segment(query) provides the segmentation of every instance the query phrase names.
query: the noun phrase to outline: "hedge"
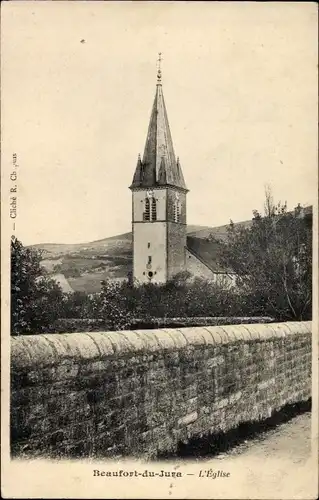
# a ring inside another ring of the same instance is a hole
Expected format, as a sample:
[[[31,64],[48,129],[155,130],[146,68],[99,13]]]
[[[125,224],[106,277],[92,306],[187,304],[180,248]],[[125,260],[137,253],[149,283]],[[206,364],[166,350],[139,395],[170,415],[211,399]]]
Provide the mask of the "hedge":
[[[219,325],[236,324],[263,323],[269,323],[274,321],[274,319],[270,317],[184,317],[180,318],[161,318],[135,319],[131,320],[129,325],[125,329],[129,330],[140,329],[172,328],[177,327],[213,326]],[[113,330],[112,328],[106,321],[93,319],[61,318],[52,325],[48,333],[64,333]]]

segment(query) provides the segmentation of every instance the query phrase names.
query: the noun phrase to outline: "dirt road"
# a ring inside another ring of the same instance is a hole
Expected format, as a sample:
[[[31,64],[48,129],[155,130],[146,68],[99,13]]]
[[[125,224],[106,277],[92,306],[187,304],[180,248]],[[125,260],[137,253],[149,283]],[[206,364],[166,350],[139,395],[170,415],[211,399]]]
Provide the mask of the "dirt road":
[[[228,457],[241,455],[244,458],[257,458],[276,457],[289,460],[293,463],[300,463],[304,462],[309,458],[311,451],[311,413],[307,413],[298,416],[274,429],[267,432],[250,441],[247,441],[227,453]],[[227,458],[223,455],[218,457],[219,460]]]
[[[187,473],[193,473],[192,480],[185,482],[185,498],[200,498],[212,498],[217,499],[221,498],[289,500],[296,499],[304,500],[317,498],[318,486],[317,457],[314,453],[311,435],[311,413],[304,413],[277,427],[241,444],[224,454],[211,458],[200,459],[195,462],[183,460],[180,468]],[[200,482],[197,477],[200,470],[205,471],[211,470],[215,472],[219,470],[230,474],[228,478],[204,479]],[[174,498],[174,489],[171,496]],[[178,494],[182,493],[179,489]]]

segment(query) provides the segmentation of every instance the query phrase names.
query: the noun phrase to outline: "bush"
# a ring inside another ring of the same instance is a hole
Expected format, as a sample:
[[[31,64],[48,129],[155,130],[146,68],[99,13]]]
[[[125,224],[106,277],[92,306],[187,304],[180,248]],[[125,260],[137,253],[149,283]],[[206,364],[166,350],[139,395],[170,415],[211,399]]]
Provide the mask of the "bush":
[[[214,326],[231,324],[266,323],[272,322],[274,318],[266,317],[197,317],[189,318],[186,317],[182,318],[157,318],[143,319],[133,318],[131,322],[126,324],[124,330],[141,330],[146,329],[169,328],[196,327],[201,326]],[[90,319],[68,318],[63,318],[54,322],[49,328],[50,333],[92,332],[97,331],[111,331],[115,329],[110,326],[108,327],[106,322],[102,320]]]
[[[149,320],[142,320],[136,319],[132,320],[130,327],[133,329],[145,329],[168,328],[197,327],[202,326],[234,325],[237,324],[260,323],[269,323],[273,321],[273,318],[269,317],[185,317],[183,318],[153,318]]]
[[[49,333],[63,333],[82,332],[103,331],[103,322],[93,319],[66,318],[62,318],[57,320],[51,325],[49,329]]]
[[[265,317],[270,314],[265,315],[263,308],[252,303],[251,296],[240,294],[233,289],[226,289],[217,284],[204,279],[198,278],[193,281],[189,281],[188,277],[179,275],[164,285],[144,284],[140,286],[132,286],[129,282],[117,283],[107,281],[103,283],[102,292],[94,297],[93,302],[92,317],[97,318],[105,329],[119,330],[131,328],[152,328],[156,326],[188,326],[220,324],[225,324],[230,321],[239,322],[239,317],[244,317],[246,323],[248,317],[253,316]]]

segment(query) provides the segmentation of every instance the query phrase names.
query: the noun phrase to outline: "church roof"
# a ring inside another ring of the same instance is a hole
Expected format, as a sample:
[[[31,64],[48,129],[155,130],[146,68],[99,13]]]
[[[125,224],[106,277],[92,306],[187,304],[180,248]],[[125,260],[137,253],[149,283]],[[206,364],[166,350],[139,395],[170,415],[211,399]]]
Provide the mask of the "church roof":
[[[217,238],[215,241],[214,239],[202,238],[191,235],[187,235],[187,249],[209,269],[214,273],[221,274],[233,274],[234,272],[231,268],[226,268],[219,263],[219,257],[220,243]]]
[[[173,145],[163,93],[161,79],[161,73],[159,70],[155,97],[152,110],[144,152],[143,160],[139,155],[135,172],[132,183],[130,187],[135,188],[166,186],[168,185],[187,190],[179,161],[175,156]]]

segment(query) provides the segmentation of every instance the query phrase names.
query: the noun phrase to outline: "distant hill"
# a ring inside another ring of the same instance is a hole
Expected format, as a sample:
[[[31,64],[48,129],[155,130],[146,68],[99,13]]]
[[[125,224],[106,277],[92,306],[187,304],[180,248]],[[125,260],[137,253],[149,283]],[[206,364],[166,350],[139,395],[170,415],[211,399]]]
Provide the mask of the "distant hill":
[[[92,256],[97,257],[98,254],[103,257],[113,255],[125,254],[129,251],[132,252],[132,233],[128,232],[123,234],[98,240],[92,242],[72,244],[56,243],[47,243],[31,245],[31,248],[42,250],[44,259],[58,259],[64,256],[70,255],[79,256]],[[220,228],[214,228],[206,226],[194,225],[187,226],[187,234],[193,236],[204,238],[208,237],[210,233],[214,233]],[[221,226],[221,228],[225,228],[228,226]]]
[[[87,255],[90,254],[94,255],[98,252],[107,252],[122,248],[130,248],[132,241],[132,233],[127,233],[86,243],[69,244],[47,243],[31,245],[32,248],[41,249],[44,257],[53,258],[57,258],[64,255],[73,254],[83,254]]]
[[[32,248],[39,249],[43,251],[43,258],[42,265],[54,279],[57,274],[61,280],[61,275],[64,276],[71,290],[78,291],[84,291],[88,293],[94,293],[100,291],[101,281],[109,278],[113,280],[122,280],[126,278],[131,268],[132,256],[132,237],[131,233],[124,234],[87,243],[73,244],[43,244],[33,245]],[[63,289],[67,288],[65,281]]]
[[[212,227],[189,226],[187,233],[189,237],[193,237],[202,239],[206,239],[213,235],[217,239],[222,241],[226,240],[227,236],[227,229],[229,226],[229,224],[222,226]],[[249,228],[252,224],[252,219],[251,220],[241,222],[233,224],[237,227]],[[196,228],[193,230],[189,230],[193,227]]]

